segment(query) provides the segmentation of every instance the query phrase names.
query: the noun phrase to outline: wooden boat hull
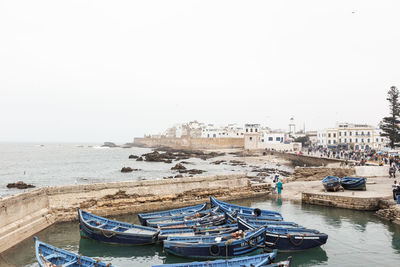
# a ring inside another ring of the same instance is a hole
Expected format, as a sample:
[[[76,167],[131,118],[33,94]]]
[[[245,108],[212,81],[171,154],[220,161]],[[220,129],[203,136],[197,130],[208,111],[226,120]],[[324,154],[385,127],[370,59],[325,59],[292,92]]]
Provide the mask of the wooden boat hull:
[[[94,218],[100,222],[111,222],[114,224],[110,226],[119,225],[133,228],[138,227],[143,230],[144,233],[140,233],[133,231],[120,232],[110,229],[104,229],[91,225],[83,216],[82,211],[79,210],[79,216],[80,232],[82,237],[90,238],[98,241],[111,244],[126,245],[139,245],[154,244],[157,240],[157,236],[159,231],[153,228],[141,226],[137,226],[110,220],[97,216],[90,214]]]
[[[366,178],[356,177],[345,177],[341,179],[341,186],[346,190],[366,190]]]
[[[157,228],[160,226],[158,225],[164,225],[169,223],[173,223],[181,221],[202,221],[209,220],[211,219],[217,215],[221,215],[222,214],[219,207],[218,207],[203,211],[191,213],[187,215],[183,215],[161,218],[154,219],[150,219],[146,220],[147,226]]]
[[[264,243],[265,234],[265,229],[261,228],[244,238],[238,239],[232,239],[224,241],[216,241],[214,237],[182,238],[168,239],[164,241],[164,248],[166,252],[177,256],[193,258],[211,259],[241,256],[258,250]]]
[[[194,262],[186,263],[170,264],[154,265],[151,267],[231,267],[238,266],[236,267],[243,266],[253,266],[255,267],[264,266],[273,262],[276,257],[277,251],[276,249],[271,253],[266,253],[258,255],[252,256],[247,256],[230,259],[218,260],[212,261]]]
[[[142,213],[138,214],[138,216],[139,220],[142,225],[147,225],[147,220],[161,218],[165,218],[179,216],[183,216],[196,213],[206,209],[207,203],[203,203],[198,205],[187,207],[176,209],[171,210],[163,211],[148,213]]]
[[[195,228],[173,229],[161,229],[159,234],[158,237],[158,242],[160,242],[167,239],[168,237],[173,236],[173,237],[180,236],[187,236],[189,237],[202,236],[219,235],[226,234],[234,232],[238,230],[237,225],[230,225],[226,227],[222,226],[218,227],[213,226],[208,228],[206,227]]]
[[[40,267],[47,267],[52,266],[49,264],[54,264],[54,266],[85,267],[91,267],[95,266],[100,267],[112,267],[112,265],[101,262],[88,257],[83,256],[70,252],[55,247],[40,241],[35,237],[35,249],[36,257]]]
[[[210,202],[212,207],[219,206],[220,206],[221,210],[226,211],[224,212],[230,213],[234,211],[237,211],[237,215],[241,217],[252,218],[259,218],[263,217],[266,220],[283,220],[283,219],[282,215],[278,212],[274,211],[264,210],[236,205],[221,201],[216,199],[211,196],[210,197]]]
[[[325,190],[330,191],[335,191],[339,190],[341,186],[340,179],[338,177],[332,176],[328,176],[322,180],[322,183],[325,189]]]
[[[275,227],[279,227],[298,228],[304,228],[304,227],[294,222],[278,221],[270,221],[256,220],[249,219],[245,220],[245,222],[254,228],[262,227],[266,227],[270,226]],[[240,225],[238,222],[239,229],[241,229]],[[242,230],[246,229],[247,228],[243,228]]]
[[[267,230],[265,233],[265,241],[266,249],[272,250],[273,249],[277,249],[282,252],[297,251],[305,250],[317,247],[322,245],[327,242],[328,235],[322,233],[313,235],[314,234],[282,234],[274,232],[271,232]]]

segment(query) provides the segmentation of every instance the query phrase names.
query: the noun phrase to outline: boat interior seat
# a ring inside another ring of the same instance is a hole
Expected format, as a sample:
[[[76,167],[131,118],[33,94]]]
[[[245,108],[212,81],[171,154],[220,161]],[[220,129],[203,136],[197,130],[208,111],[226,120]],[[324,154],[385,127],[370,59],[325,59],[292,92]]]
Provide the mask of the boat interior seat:
[[[72,266],[79,261],[78,260],[77,258],[76,260],[74,260],[70,262],[63,264],[62,267]]]
[[[64,256],[62,255],[60,255],[56,253],[51,253],[53,254],[50,254],[44,257],[46,260],[49,260],[53,258],[64,258]]]
[[[102,228],[108,224],[106,223],[104,223],[95,227]]]
[[[116,226],[111,229],[109,230],[114,231],[117,229],[120,228],[121,231],[125,231],[129,229],[128,228],[123,226]]]

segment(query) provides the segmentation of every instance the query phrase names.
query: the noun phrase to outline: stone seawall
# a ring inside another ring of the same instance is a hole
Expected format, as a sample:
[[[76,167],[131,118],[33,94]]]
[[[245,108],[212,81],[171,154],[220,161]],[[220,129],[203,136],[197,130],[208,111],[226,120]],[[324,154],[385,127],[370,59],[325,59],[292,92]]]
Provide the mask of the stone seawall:
[[[209,196],[213,195],[222,199],[235,199],[263,195],[270,193],[270,184],[263,184],[252,186],[245,174],[225,175],[205,177],[191,177],[170,179],[107,183],[40,188],[0,200],[0,253],[56,222],[77,220],[77,208],[81,208],[94,213],[105,216],[173,208],[192,205],[207,201]]]
[[[134,138],[134,145],[144,147],[148,147],[152,148],[157,147],[168,147],[176,149],[219,149],[240,148],[244,148],[244,138],[197,138],[183,137],[181,138]]]
[[[356,172],[354,168],[336,168],[316,167],[296,167],[293,173],[289,179],[288,177],[288,181],[314,181],[318,180],[322,181],[326,176],[335,176],[339,177],[352,176],[356,174]]]
[[[307,204],[311,204],[349,209],[371,211],[375,211],[379,209],[379,203],[381,199],[380,197],[356,197],[336,195],[331,194],[327,193],[302,193],[302,202]]]

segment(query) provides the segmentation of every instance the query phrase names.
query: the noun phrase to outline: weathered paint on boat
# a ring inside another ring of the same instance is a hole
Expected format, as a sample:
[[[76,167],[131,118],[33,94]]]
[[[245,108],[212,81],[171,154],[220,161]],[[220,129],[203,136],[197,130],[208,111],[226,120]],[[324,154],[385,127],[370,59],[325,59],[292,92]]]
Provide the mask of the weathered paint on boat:
[[[237,216],[251,218],[259,218],[263,217],[266,220],[283,220],[282,216],[279,212],[267,210],[263,210],[256,208],[245,207],[237,205],[232,204],[218,200],[211,196],[210,197],[210,202],[212,207],[219,206],[220,206],[222,210],[228,213],[233,213],[231,212],[237,211]]]
[[[79,209],[78,212],[78,216],[80,225],[81,235],[95,240],[107,243],[125,245],[138,245],[153,244],[157,241],[157,237],[159,230],[154,228],[137,225],[111,220],[83,211]]]
[[[326,176],[322,181],[322,183],[324,187],[327,191],[335,191],[339,190],[341,186],[340,182],[340,178],[339,178],[335,176]]]
[[[184,263],[170,264],[154,265],[151,267],[242,267],[251,266],[255,267],[264,266],[272,266],[266,265],[273,262],[276,257],[277,251],[276,249],[271,253],[267,253],[251,256],[238,257],[236,258],[220,260],[211,261],[195,262]]]
[[[246,232],[243,238],[233,238],[231,234],[219,236],[183,237],[170,237],[164,241],[164,248],[166,252],[177,256],[193,258],[199,258],[208,259],[241,256],[258,250],[264,243],[265,233],[265,228],[259,228],[258,230]]]
[[[139,220],[142,225],[147,225],[147,220],[152,219],[162,218],[178,216],[183,216],[196,213],[206,209],[207,203],[196,205],[177,209],[162,211],[147,213],[139,213],[138,216]]]
[[[341,185],[344,189],[349,190],[366,190],[366,183],[367,179],[366,178],[358,177],[345,177],[341,179]]]
[[[38,262],[41,267],[57,266],[80,267],[95,267],[93,266],[102,267],[113,267],[109,262],[109,264],[87,257],[76,254],[53,246],[40,241],[35,237],[35,248],[36,258]]]

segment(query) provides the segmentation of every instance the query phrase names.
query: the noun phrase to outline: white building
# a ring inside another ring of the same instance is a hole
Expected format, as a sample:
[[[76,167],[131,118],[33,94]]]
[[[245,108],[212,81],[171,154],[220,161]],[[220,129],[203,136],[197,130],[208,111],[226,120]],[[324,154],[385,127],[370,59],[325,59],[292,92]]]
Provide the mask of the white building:
[[[327,147],[327,131],[325,130],[320,130],[318,131],[317,132],[317,146],[326,147]]]
[[[292,142],[290,143],[287,142],[287,138],[288,134],[283,132],[276,132],[261,128],[259,124],[246,124],[245,127],[245,134],[244,132],[245,139],[244,145],[245,149],[252,150],[263,150],[267,149],[281,151],[301,151],[301,143]]]
[[[374,149],[378,150],[383,148],[387,143],[387,139],[381,136],[381,131],[372,126],[365,124],[360,124],[340,123],[334,128],[330,128],[322,131],[318,131],[317,137],[318,139],[318,145],[325,147],[332,148],[340,146],[350,149],[365,151],[366,150]]]
[[[313,146],[317,145],[318,141],[318,132],[316,131],[310,131],[306,132],[306,137],[307,135],[310,141],[312,146]]]
[[[218,127],[217,127],[212,124],[208,125],[202,129],[201,136],[203,138],[244,138],[244,129],[240,127],[239,127],[235,124],[230,124],[226,126]]]
[[[260,136],[260,124],[245,124],[244,141],[244,148],[247,149],[252,150],[261,149],[260,144],[261,139]]]

